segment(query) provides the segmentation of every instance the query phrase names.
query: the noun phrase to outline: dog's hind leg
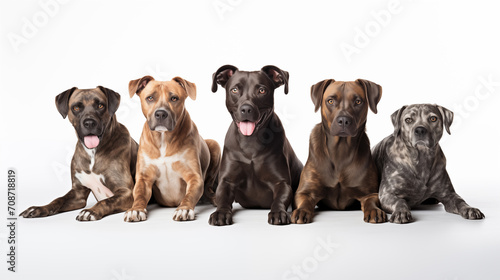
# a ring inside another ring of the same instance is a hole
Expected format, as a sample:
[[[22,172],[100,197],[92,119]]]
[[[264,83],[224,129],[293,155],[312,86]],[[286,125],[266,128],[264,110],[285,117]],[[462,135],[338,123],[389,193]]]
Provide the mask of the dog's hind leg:
[[[205,141],[209,149],[210,155],[210,159],[209,164],[205,178],[204,184],[204,188],[203,199],[208,201],[216,207],[215,200],[215,193],[217,186],[218,182],[218,178],[221,160],[221,150],[219,144],[214,140],[210,139],[206,139]]]

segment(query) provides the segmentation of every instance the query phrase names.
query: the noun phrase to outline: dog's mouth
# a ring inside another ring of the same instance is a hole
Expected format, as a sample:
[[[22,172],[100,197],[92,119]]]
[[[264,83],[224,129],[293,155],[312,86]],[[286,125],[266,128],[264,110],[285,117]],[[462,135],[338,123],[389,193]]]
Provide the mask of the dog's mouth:
[[[91,135],[84,136],[83,138],[85,147],[89,149],[93,149],[97,147],[99,145],[100,141],[100,136],[89,134]]]
[[[158,125],[160,126],[156,126],[153,130],[152,128],[153,131],[162,132],[169,131],[166,126],[164,126]]]
[[[243,135],[248,136],[252,135],[254,131],[256,126],[256,122],[244,121],[240,122],[238,122],[237,125],[240,131]]]
[[[350,137],[354,136],[353,134],[349,133],[346,131],[341,131],[339,132],[333,136],[344,137]]]
[[[432,146],[432,145],[431,141],[427,140],[417,140],[413,143],[413,147],[418,148],[418,147],[425,148],[431,148]]]
[[[245,136],[251,136],[261,125],[267,117],[268,113],[269,112],[263,112],[259,120],[257,122],[253,122],[248,120],[240,121],[235,120],[235,122],[240,132],[241,133]]]
[[[332,136],[343,137],[356,137],[358,134],[358,129],[356,128],[350,129],[340,128],[333,126],[330,130],[330,132]]]

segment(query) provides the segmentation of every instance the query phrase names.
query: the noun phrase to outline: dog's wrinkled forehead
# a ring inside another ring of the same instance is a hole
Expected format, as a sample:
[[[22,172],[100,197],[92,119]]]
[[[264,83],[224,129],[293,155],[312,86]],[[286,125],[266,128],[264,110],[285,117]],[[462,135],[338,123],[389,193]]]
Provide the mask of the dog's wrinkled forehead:
[[[410,117],[415,118],[413,119],[418,120],[426,117],[430,115],[435,115],[439,118],[440,118],[440,114],[438,109],[434,106],[429,104],[414,104],[416,105],[411,105],[406,108],[403,114],[403,118]]]
[[[267,87],[271,90],[274,90],[273,84],[270,78],[261,72],[259,71],[237,71],[228,81],[226,87],[229,91],[232,88],[237,85],[243,88],[248,86],[263,85]]]
[[[350,82],[336,81],[328,86],[328,87],[325,91],[324,98],[326,98],[333,95],[337,95],[339,98],[351,96],[355,95],[361,97],[361,98],[365,98],[366,93],[364,91],[362,87],[354,82]]]
[[[106,103],[107,101],[106,96],[102,91],[97,88],[93,89],[78,89],[74,91],[69,100],[69,105],[76,103],[81,103],[85,106],[90,105],[88,104],[102,103]]]
[[[153,93],[170,95],[168,94],[174,94],[178,95],[184,99],[187,98],[187,94],[183,87],[176,82],[172,81],[151,81],[145,88],[148,93],[152,94]]]

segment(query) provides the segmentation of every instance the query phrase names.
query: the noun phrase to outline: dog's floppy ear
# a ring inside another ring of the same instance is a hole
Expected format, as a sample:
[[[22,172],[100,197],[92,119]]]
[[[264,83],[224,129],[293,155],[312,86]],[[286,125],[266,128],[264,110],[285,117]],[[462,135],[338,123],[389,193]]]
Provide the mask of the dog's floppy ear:
[[[71,95],[77,88],[78,87],[74,87],[72,88],[67,90],[56,96],[55,100],[56,106],[59,112],[62,116],[64,119],[68,115],[69,107],[69,99]]]
[[[280,85],[285,85],[284,92],[286,94],[288,94],[288,87],[289,73],[275,66],[271,65],[266,65],[268,66],[264,66],[261,70],[263,72],[275,83],[277,89]]]
[[[139,95],[140,93],[146,86],[150,81],[154,80],[154,78],[148,75],[136,80],[131,80],[129,83],[129,87],[128,87],[130,96],[131,98],[135,95],[133,94],[137,94]]]
[[[107,106],[108,110],[108,112],[112,115],[116,112],[119,106],[120,102],[120,95],[116,92],[110,89],[106,88],[102,86],[98,86],[99,89],[106,95],[108,102]]]
[[[212,86],[211,90],[215,93],[217,90],[217,84],[220,84],[224,88],[226,84],[229,79],[238,69],[237,67],[230,65],[225,65],[221,67],[213,74],[212,79]]]
[[[335,82],[335,80],[333,79],[327,79],[322,81],[315,84],[316,85],[311,86],[311,98],[315,107],[315,111],[316,113],[319,109],[321,105],[323,97],[323,94],[326,89],[330,84]]]
[[[394,112],[391,116],[391,119],[394,126],[394,134],[393,132],[394,137],[397,137],[399,135],[401,128],[401,116],[403,112],[407,107],[406,105],[404,106],[403,106],[398,110]]]
[[[358,79],[354,82],[361,84],[365,91],[370,109],[376,114],[377,112],[377,105],[379,102],[382,96],[382,87],[379,85],[373,82],[366,80],[362,79]]]
[[[178,83],[183,87],[187,94],[191,99],[196,100],[196,85],[180,77],[174,77],[172,80],[177,82]]]
[[[451,134],[450,129],[450,127],[453,121],[454,115],[454,113],[453,112],[441,106],[437,105],[435,105],[441,114],[443,122],[443,124],[448,134]]]

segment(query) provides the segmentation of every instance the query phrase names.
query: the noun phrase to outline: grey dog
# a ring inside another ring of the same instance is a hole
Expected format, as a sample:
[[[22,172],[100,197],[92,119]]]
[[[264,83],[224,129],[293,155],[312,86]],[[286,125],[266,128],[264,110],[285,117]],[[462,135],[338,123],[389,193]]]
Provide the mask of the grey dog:
[[[441,106],[428,104],[416,104],[408,106],[404,106],[391,115],[392,122],[394,126],[394,133],[381,141],[373,150],[373,155],[376,162],[381,180],[379,195],[382,208],[387,212],[392,213],[390,222],[397,223],[408,223],[413,221],[410,209],[424,203],[433,203],[442,202],[447,212],[458,214],[467,219],[483,219],[484,215],[479,209],[471,207],[456,193],[446,170],[446,159],[438,142],[441,138],[443,133],[443,126],[450,135],[449,128],[453,120],[453,112]]]

